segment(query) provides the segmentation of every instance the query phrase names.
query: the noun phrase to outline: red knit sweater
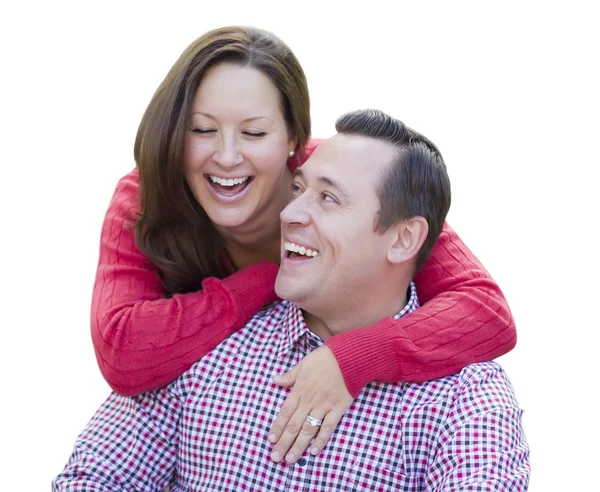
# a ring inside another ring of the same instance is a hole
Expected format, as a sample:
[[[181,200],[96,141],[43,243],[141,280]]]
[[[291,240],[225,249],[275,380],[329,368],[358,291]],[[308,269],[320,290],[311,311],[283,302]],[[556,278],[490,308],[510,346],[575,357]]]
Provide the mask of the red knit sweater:
[[[102,230],[99,261],[93,294],[91,316],[92,337],[100,369],[107,382],[118,394],[133,395],[160,387],[175,379],[232,333],[242,327],[265,303],[276,300],[274,285],[278,267],[266,261],[247,267],[224,279],[206,278],[200,291],[166,297],[153,267],[136,246],[131,220],[137,208],[138,169],[120,179],[107,212]],[[428,262],[415,278],[420,301],[423,305],[418,311],[400,319],[386,318],[375,325],[350,331],[331,337],[326,344],[334,353],[350,393],[355,397],[368,381],[422,381],[450,375],[470,363],[492,359],[510,351],[516,344],[516,332],[513,318],[502,293],[489,274],[451,228],[446,224]],[[312,139],[307,147],[306,159],[320,142]]]

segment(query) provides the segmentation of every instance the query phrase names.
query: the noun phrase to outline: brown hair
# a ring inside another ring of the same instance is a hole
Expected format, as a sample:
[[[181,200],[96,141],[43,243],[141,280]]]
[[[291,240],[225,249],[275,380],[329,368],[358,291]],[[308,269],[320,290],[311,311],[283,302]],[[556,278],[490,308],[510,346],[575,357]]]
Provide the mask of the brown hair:
[[[435,145],[427,138],[408,127],[402,122],[378,110],[369,109],[350,112],[340,117],[336,123],[336,130],[340,133],[361,135],[385,141],[398,147],[398,155],[383,175],[377,191],[381,206],[375,225],[375,231],[382,233],[398,222],[417,216],[423,217],[427,220],[429,228],[427,237],[419,252],[417,260],[417,270],[421,268],[429,257],[432,249],[438,239],[451,203],[451,189],[446,167],[441,154]]]
[[[192,194],[184,177],[183,160],[185,135],[187,130],[190,107],[199,86],[208,69],[222,61],[256,69],[266,75],[280,92],[282,111],[289,134],[298,139],[297,153],[302,153],[310,134],[310,104],[307,83],[302,67],[290,49],[272,33],[255,28],[234,26],[212,30],[194,41],[181,55],[156,91],[143,116],[135,139],[134,154],[140,177],[139,195],[141,211],[135,225],[135,236],[138,247],[158,268],[159,276],[168,295],[198,290],[204,278],[214,276],[222,278],[229,273],[223,264],[223,257],[230,259],[222,240],[208,216]]]

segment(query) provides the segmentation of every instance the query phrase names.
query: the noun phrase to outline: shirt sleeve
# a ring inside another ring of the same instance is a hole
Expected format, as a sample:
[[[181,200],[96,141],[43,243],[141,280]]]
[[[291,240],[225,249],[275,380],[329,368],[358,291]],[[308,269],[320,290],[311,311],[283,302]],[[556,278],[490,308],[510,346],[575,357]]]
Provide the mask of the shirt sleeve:
[[[245,324],[263,305],[276,299],[274,284],[278,269],[277,265],[265,261],[245,268],[222,280],[215,278],[205,278],[200,291],[166,298],[155,268],[136,246],[133,226],[137,211],[138,171],[134,171],[120,180],[108,209],[102,229],[99,260],[93,292],[91,314],[91,332],[98,364],[104,377],[115,392],[129,396],[160,387],[173,381],[223,340]]]
[[[100,408],[77,440],[73,453],[61,474],[57,476],[53,482],[53,492],[71,492],[104,491],[118,492],[147,491],[162,491],[170,484],[174,475],[178,446],[178,426],[181,410],[180,400],[174,392],[172,387],[165,387],[160,390],[133,397],[126,397],[113,393]]]
[[[368,382],[420,382],[447,376],[458,372],[468,364],[494,359],[512,350],[516,343],[516,328],[508,305],[500,289],[491,276],[453,230],[446,223],[429,259],[415,279],[418,294],[423,305],[414,312],[399,319],[385,318],[375,325],[342,333],[330,338],[326,344],[334,353],[349,391],[355,398]]]
[[[506,378],[503,370],[498,366],[497,370],[485,371],[473,378],[469,370],[465,373],[470,380],[455,396],[439,439],[434,459],[429,468],[426,479],[426,491],[431,492],[466,490],[476,490],[484,492],[519,492],[528,490],[530,474],[530,456],[529,447],[524,434],[522,423],[522,411],[517,404],[512,387]]]

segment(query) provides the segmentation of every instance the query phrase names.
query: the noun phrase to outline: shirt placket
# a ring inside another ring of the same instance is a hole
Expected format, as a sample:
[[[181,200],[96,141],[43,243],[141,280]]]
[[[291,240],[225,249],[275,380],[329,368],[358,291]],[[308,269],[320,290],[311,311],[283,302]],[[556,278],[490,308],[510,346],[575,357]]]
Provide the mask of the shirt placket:
[[[307,492],[312,492],[314,489],[311,482],[311,471],[314,461],[314,457],[308,453],[303,454],[294,465],[285,465],[289,468],[288,475],[289,490]]]
[[[315,457],[311,455],[307,450],[294,464],[285,464],[287,471],[287,490],[309,492],[313,492],[314,488],[312,482],[311,470]],[[295,346],[300,353],[301,359],[317,348],[323,345],[323,340],[318,336],[313,333],[304,325],[295,342]]]

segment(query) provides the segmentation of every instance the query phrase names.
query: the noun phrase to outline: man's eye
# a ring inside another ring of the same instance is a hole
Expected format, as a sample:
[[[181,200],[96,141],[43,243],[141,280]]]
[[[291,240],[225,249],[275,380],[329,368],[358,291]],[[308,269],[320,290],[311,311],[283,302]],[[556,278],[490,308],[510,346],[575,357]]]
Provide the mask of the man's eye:
[[[323,201],[331,203],[337,203],[337,200],[333,197],[330,195],[326,193],[322,193],[322,197]]]
[[[243,132],[244,135],[257,138],[262,137],[266,135],[266,132]]]
[[[291,185],[291,189],[294,194],[299,193],[301,193],[301,189],[300,186],[295,183],[292,183]]]
[[[192,132],[204,135],[205,134],[216,133],[216,130],[212,129],[192,129]]]

